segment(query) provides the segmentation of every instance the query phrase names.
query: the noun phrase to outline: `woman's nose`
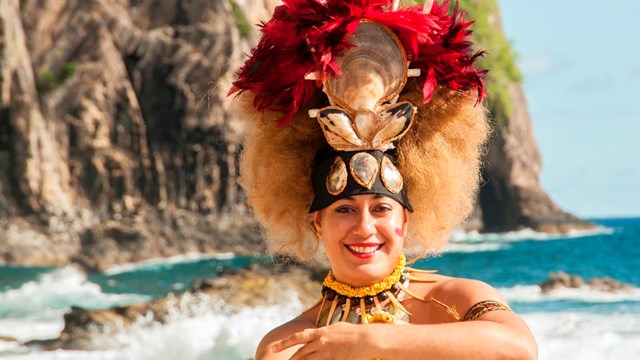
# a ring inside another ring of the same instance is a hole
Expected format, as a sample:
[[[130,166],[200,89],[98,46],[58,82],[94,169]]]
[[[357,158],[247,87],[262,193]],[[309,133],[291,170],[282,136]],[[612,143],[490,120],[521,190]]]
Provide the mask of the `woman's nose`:
[[[376,233],[375,218],[367,211],[362,211],[360,216],[358,217],[357,222],[354,226],[354,230],[353,231],[354,235],[357,235],[364,238],[370,237]]]

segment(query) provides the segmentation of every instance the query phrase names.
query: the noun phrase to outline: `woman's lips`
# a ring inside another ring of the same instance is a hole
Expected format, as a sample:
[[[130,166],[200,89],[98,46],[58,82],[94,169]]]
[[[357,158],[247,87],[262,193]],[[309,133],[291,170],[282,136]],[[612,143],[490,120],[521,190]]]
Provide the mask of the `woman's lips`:
[[[345,244],[345,247],[355,256],[361,258],[368,258],[372,257],[375,253],[377,251],[383,246],[383,244],[375,243],[356,243],[352,244]]]

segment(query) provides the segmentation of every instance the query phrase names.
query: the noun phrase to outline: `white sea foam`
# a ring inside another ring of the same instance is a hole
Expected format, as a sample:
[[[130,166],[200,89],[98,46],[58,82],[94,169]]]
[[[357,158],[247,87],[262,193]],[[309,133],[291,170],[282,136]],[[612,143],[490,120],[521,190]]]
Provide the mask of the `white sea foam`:
[[[0,346],[0,357],[4,360],[88,360],[117,360],[122,359],[122,354],[117,351],[110,350],[106,351],[80,351],[76,350],[72,351],[59,350],[51,351],[39,351],[37,352],[31,351],[26,347],[17,345],[9,349],[2,349]]]
[[[150,327],[143,327],[133,328],[129,331],[119,334],[116,338],[123,345],[122,352],[129,359],[155,359],[159,358],[176,359],[245,359],[252,358],[260,340],[270,329],[292,318],[300,312],[301,306],[288,307],[276,306],[267,307],[249,308],[232,315],[216,314],[211,312],[194,317],[176,318],[164,324],[155,324]]]
[[[588,230],[573,230],[567,233],[559,234],[552,234],[537,232],[531,229],[502,233],[480,233],[476,231],[470,232],[458,231],[454,231],[451,235],[450,241],[443,252],[463,253],[474,252],[485,252],[502,250],[510,247],[510,243],[533,240],[538,241],[557,240],[595,236],[604,234],[609,235],[614,233],[615,229],[600,226],[594,229]]]
[[[16,345],[13,350],[0,346],[0,357],[19,360],[46,359],[154,359],[223,359],[230,360],[251,358],[261,338],[271,329],[298,314],[303,308],[294,294],[290,294],[289,305],[248,308],[238,313],[228,314],[203,302],[194,306],[176,305],[176,309],[165,323],[160,324],[144,317],[130,328],[109,334],[109,350],[88,352],[67,351],[45,352],[33,351]],[[607,315],[568,311],[525,313],[524,318],[532,330],[538,342],[541,360],[570,359],[631,359],[640,357],[640,314],[627,311],[623,313],[616,311]],[[540,300],[543,296],[531,286],[502,289],[508,300]]]
[[[188,305],[176,304],[175,309],[163,323],[154,322],[151,318],[141,318],[133,325],[125,329],[110,331],[105,338],[96,335],[96,339],[103,339],[109,343],[96,344],[96,346],[106,346],[111,350],[86,352],[66,351],[47,352],[35,351],[29,352],[28,348],[16,346],[8,351],[0,346],[0,357],[5,358],[25,360],[38,359],[128,359],[144,360],[169,359],[224,359],[231,360],[252,358],[260,340],[270,329],[291,319],[303,310],[303,305],[299,302],[296,294],[291,293],[286,306],[278,305],[243,309],[239,313],[228,314],[218,307],[206,302],[192,302]]]
[[[614,359],[640,359],[640,314],[636,313],[612,314],[608,315],[573,312],[556,312],[552,313],[535,313],[525,314],[523,317],[531,329],[538,343],[540,360],[573,359],[589,360]]]
[[[621,291],[616,293],[600,291],[587,286],[579,288],[560,288],[547,293],[542,293],[540,287],[535,285],[529,285],[527,286],[522,285],[509,288],[504,288],[498,289],[507,301],[529,302],[552,301],[578,301],[588,303],[605,303],[627,301],[640,301],[640,288],[634,288],[629,291]]]
[[[164,266],[187,263],[191,263],[206,260],[227,260],[235,258],[235,255],[231,252],[226,252],[224,253],[210,254],[192,253],[180,255],[172,257],[164,258],[151,259],[139,262],[112,266],[104,272],[107,275],[114,275],[122,273],[153,268],[160,266]]]
[[[551,234],[547,233],[539,232],[530,229],[501,233],[480,233],[476,231],[469,232],[459,231],[453,231],[451,238],[451,242],[465,242],[469,243],[492,242],[514,242],[528,240],[553,240],[575,238],[602,235],[609,235],[614,233],[616,229],[602,226],[595,227],[597,228],[586,230],[572,230],[566,233]]]
[[[450,242],[444,250],[444,252],[463,253],[471,253],[482,252],[497,251],[509,247],[509,244],[503,244],[495,242],[493,243],[481,243],[459,242]]]
[[[132,294],[121,295],[103,293],[99,286],[88,281],[85,274],[73,267],[65,267],[43,275],[38,280],[25,283],[19,288],[13,289],[0,293],[0,335],[14,337],[22,341],[37,339],[56,338],[63,326],[62,319],[63,314],[73,306],[78,306],[90,309],[102,308],[149,300],[149,297]]]
[[[38,339],[48,339],[57,338],[64,327],[63,312],[58,312],[57,316],[52,316],[49,318],[36,318],[35,316],[19,318],[0,319],[0,335],[14,338],[19,342],[21,342]]]

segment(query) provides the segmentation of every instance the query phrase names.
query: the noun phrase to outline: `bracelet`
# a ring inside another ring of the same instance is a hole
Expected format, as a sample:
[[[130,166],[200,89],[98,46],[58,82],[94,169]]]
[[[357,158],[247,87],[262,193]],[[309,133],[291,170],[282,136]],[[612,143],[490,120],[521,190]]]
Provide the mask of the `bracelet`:
[[[478,303],[472,306],[468,311],[464,317],[462,321],[470,321],[475,320],[486,313],[498,310],[502,310],[511,311],[509,307],[497,301],[491,300],[486,300]]]

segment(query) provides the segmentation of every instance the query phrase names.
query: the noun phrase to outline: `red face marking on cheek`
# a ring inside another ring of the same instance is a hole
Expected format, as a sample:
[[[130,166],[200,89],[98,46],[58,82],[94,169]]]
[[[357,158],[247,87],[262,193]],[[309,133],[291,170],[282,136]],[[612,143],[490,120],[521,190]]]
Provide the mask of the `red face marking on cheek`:
[[[404,227],[402,228],[397,228],[394,230],[397,235],[400,236],[404,236]]]

